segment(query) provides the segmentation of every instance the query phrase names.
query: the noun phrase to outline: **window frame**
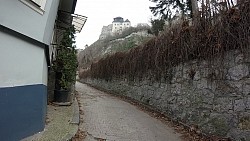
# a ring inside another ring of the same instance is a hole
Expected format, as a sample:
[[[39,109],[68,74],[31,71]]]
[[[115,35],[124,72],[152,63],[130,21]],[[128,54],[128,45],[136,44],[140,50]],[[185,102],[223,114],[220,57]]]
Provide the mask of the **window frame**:
[[[18,0],[20,1],[24,4],[40,14],[43,15],[45,11],[46,0],[42,0],[40,1],[42,2],[38,3],[34,0]]]

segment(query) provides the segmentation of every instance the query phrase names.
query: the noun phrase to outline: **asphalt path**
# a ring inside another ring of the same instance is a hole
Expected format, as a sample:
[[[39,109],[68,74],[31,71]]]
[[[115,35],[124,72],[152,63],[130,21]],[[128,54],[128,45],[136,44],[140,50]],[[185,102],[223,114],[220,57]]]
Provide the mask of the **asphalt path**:
[[[163,123],[159,120],[149,115],[135,106],[122,100],[118,98],[84,84],[77,82],[76,85],[76,90],[78,91],[80,98],[80,108],[83,112],[83,122],[79,127],[84,130],[87,136],[86,135],[85,141],[181,141],[181,135],[177,133],[170,127]]]

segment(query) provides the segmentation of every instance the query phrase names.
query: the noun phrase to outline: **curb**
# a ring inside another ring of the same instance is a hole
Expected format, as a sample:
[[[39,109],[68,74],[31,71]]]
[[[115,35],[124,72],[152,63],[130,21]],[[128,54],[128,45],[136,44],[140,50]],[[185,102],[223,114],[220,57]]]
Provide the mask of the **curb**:
[[[73,137],[74,137],[78,130],[79,122],[80,121],[79,118],[80,114],[79,116],[79,106],[77,101],[75,97],[73,104],[73,114],[70,124],[76,125],[76,128],[73,130],[75,130],[73,134],[68,134],[60,141],[71,141]]]
[[[73,106],[74,111],[73,116],[71,122],[71,124],[75,124],[79,125],[79,120],[80,122],[79,118],[80,114],[79,116],[79,105],[76,98],[75,99],[73,103],[74,107]]]

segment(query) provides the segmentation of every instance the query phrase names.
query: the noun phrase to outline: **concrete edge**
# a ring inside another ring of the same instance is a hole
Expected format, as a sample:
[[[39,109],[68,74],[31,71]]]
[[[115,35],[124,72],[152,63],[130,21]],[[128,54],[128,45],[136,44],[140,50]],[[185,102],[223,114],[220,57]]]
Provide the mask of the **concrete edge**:
[[[71,104],[71,102],[51,102],[54,104],[58,106],[70,106]]]
[[[79,105],[76,98],[75,97],[73,104],[73,109],[74,111],[72,119],[70,123],[72,124],[76,124],[79,125],[79,120],[80,122],[79,118],[80,114],[79,113]]]
[[[73,137],[74,137],[78,130],[79,122],[79,115],[80,117],[79,112],[79,105],[76,98],[75,97],[73,104],[73,116],[72,116],[70,124],[76,125],[76,126],[75,130],[73,134],[68,133],[61,141],[71,141]]]

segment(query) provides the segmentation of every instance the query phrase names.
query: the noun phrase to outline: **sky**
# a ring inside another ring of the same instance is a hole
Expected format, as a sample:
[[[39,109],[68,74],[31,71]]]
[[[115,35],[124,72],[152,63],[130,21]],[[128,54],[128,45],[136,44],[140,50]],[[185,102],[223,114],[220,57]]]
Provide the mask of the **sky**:
[[[150,19],[152,15],[149,8],[149,6],[153,4],[148,0],[78,0],[76,5],[75,14],[79,14],[85,16],[89,17],[88,18],[81,32],[76,34],[76,44],[77,48],[79,48],[83,49],[86,44],[90,45],[96,41],[98,39],[101,32],[102,27],[111,24],[114,18],[119,16],[124,18],[124,20],[129,19],[133,27],[139,23],[150,23]]]

